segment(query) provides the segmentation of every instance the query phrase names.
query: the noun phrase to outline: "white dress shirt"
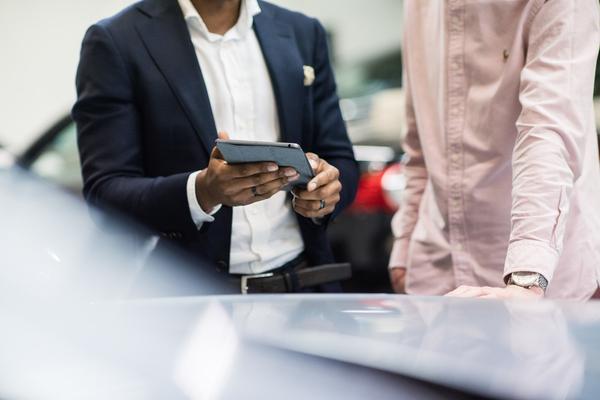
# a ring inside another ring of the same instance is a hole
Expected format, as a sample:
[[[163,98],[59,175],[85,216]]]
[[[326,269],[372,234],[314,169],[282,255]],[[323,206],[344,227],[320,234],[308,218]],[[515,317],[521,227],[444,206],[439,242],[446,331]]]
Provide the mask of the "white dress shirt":
[[[217,130],[228,133],[231,139],[278,141],[280,137],[279,122],[271,79],[258,40],[252,27],[254,15],[261,12],[258,0],[242,0],[239,18],[235,26],[223,35],[214,34],[210,32],[190,0],[178,0],[184,16],[206,85]],[[269,199],[246,206],[233,207],[232,231],[229,272],[233,274],[252,274],[263,273],[278,267],[295,258],[305,249],[296,218],[285,192],[280,192]],[[220,210],[220,205],[207,214],[199,205],[195,193],[196,172],[190,175],[187,184],[187,194],[191,216],[199,230],[204,223],[215,221],[213,215]]]

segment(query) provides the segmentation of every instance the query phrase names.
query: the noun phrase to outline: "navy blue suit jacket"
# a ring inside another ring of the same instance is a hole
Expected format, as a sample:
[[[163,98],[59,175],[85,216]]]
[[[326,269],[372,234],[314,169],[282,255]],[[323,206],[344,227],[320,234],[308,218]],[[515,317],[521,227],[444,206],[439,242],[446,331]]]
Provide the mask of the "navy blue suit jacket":
[[[84,195],[89,202],[113,208],[131,215],[171,239],[177,241],[197,255],[224,268],[229,265],[232,208],[224,207],[216,214],[214,223],[205,223],[199,232],[191,219],[186,193],[186,183],[190,173],[206,167],[217,133],[204,81],[182,13],[176,0],[145,0],[91,27],[84,38],[77,78],[78,100],[72,111],[78,130],[78,141],[84,181]],[[358,170],[340,111],[335,82],[328,55],[325,31],[318,21],[261,1],[262,12],[254,18],[254,28],[262,49],[274,88],[283,141],[299,143],[305,151],[314,152],[339,169],[343,187],[340,201],[332,218],[352,202],[357,186]],[[325,232],[326,224],[320,226],[298,215],[299,223],[309,262],[316,264],[331,262],[332,256]],[[303,65],[313,66],[316,78],[312,86],[304,87]]]

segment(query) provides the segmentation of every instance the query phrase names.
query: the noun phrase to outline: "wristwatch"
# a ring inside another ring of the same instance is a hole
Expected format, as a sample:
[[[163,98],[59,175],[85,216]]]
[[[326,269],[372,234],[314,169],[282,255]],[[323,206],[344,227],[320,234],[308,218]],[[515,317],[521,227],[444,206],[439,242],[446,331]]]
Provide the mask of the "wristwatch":
[[[535,286],[541,288],[545,292],[548,285],[547,279],[542,275],[538,273],[532,272],[514,272],[507,276],[506,285],[514,285],[529,289],[530,288]]]

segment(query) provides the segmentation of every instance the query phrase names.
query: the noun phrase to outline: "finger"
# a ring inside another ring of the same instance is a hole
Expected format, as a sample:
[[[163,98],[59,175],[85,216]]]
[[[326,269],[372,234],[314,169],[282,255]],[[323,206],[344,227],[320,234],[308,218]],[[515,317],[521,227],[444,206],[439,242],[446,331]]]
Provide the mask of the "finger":
[[[329,204],[325,200],[325,207],[321,209],[322,205],[320,201],[306,201],[296,198],[292,202],[293,208],[307,215],[309,214],[313,217],[320,217],[325,216],[329,214],[334,211],[336,203],[335,199],[331,199]]]
[[[252,204],[258,202],[269,199],[270,198],[281,191],[281,188],[277,188],[266,193],[259,195],[253,195],[255,194],[251,193],[250,197],[247,199],[244,205]]]
[[[303,208],[299,207],[294,207],[294,210],[299,214],[307,218],[321,218],[330,214],[334,211],[334,207],[332,206],[328,206],[321,210],[316,211],[312,210],[307,210]]]
[[[279,170],[279,168],[277,164],[270,162],[264,162],[260,163],[248,163],[232,165],[228,165],[228,169],[227,178],[241,178],[259,174],[264,173],[275,172]]]
[[[299,174],[294,177],[283,177],[255,187],[254,192],[259,196],[267,194],[273,191],[279,191],[289,183],[291,179],[299,179]]]
[[[319,210],[321,206],[321,202],[320,201],[312,200],[305,200],[298,198],[296,198],[295,202],[295,206],[302,209],[306,211],[315,211]]]
[[[297,197],[295,204],[300,207],[308,211],[316,211],[321,209],[322,205],[321,200],[307,200]],[[324,199],[323,200],[326,206],[335,206],[340,201],[340,197],[337,193],[333,195]]]
[[[307,188],[307,192],[313,192],[318,188],[338,179],[339,177],[339,171],[334,167],[329,165],[323,169],[319,174],[308,183]]]
[[[245,205],[257,203],[261,201],[269,199],[281,191],[281,187],[278,187],[270,191],[262,194],[254,194],[251,189],[244,191],[245,195],[242,205]]]
[[[326,199],[339,194],[341,192],[342,186],[341,182],[338,180],[336,180],[316,190],[311,192],[304,190],[299,190],[296,196],[304,200],[315,200]]]
[[[457,288],[453,290],[446,294],[446,296],[452,296],[461,294],[473,288],[472,286],[471,286],[462,285]]]
[[[251,186],[250,188],[244,189],[240,192],[233,195],[233,201],[239,205],[246,205],[270,198],[275,194],[279,192],[290,182],[299,179],[299,174],[293,177],[282,177],[275,180],[259,186]]]
[[[294,197],[295,198],[300,198],[307,195],[304,193],[308,193],[307,191],[298,187],[292,189],[291,193]]]
[[[288,179],[293,179],[295,180],[299,178],[299,176],[295,170],[291,168],[286,168],[276,172],[264,173],[253,175],[249,177],[239,178],[233,180],[232,184],[239,187],[241,189],[246,189],[254,187],[258,187],[267,183],[279,180],[283,178]]]
[[[467,298],[477,297],[483,294],[481,288],[477,287],[473,287],[457,294],[451,295],[447,295],[448,297]]]
[[[218,138],[224,140],[230,140],[229,134],[227,132],[221,131],[223,132],[218,132]]]

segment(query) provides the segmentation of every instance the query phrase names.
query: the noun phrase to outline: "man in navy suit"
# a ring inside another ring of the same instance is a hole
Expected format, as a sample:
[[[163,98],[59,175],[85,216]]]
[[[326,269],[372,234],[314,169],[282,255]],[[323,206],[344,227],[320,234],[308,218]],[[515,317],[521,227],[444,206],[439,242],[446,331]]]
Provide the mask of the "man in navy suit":
[[[127,213],[161,233],[165,240],[176,241],[202,259],[214,264],[245,292],[286,292],[306,290],[335,290],[335,282],[347,276],[347,268],[334,264],[326,233],[327,224],[353,201],[359,173],[341,115],[323,27],[316,20],[258,0],[144,0],[91,27],[84,38],[77,78],[78,100],[72,112],[77,125],[86,200]],[[292,197],[281,190],[299,177],[295,170],[268,163],[228,165],[213,145],[218,136],[225,138],[293,142],[302,145],[316,174],[305,190],[296,190]]]

